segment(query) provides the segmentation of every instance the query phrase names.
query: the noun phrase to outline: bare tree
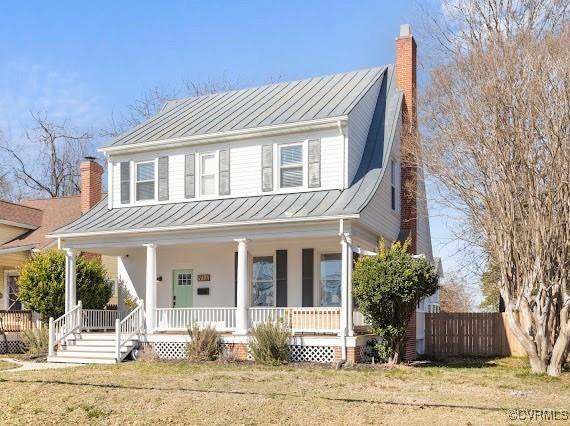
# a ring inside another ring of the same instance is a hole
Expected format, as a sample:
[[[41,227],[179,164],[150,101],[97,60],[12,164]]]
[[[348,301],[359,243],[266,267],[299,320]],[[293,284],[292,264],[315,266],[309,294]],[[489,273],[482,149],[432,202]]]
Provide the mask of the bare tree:
[[[468,312],[472,310],[473,306],[473,296],[466,283],[456,278],[452,277],[447,279],[440,284],[440,308],[442,312]]]
[[[533,372],[558,376],[569,351],[570,339],[570,168],[570,46],[569,0],[456,0],[444,2],[445,17],[438,27],[438,37],[446,46],[445,62],[433,69],[422,107],[423,140],[422,159],[427,170],[440,184],[447,202],[463,212],[470,233],[488,252],[499,270],[499,290],[504,301],[511,329],[526,351]]]
[[[31,113],[36,127],[26,133],[26,141],[24,146],[14,147],[4,141],[0,147],[14,163],[12,171],[15,181],[19,184],[35,193],[46,194],[50,197],[59,197],[79,194],[80,190],[80,174],[78,164],[88,151],[87,142],[91,139],[91,135],[86,132],[72,132],[66,123],[59,124],[49,120],[45,114]],[[25,157],[31,154],[32,158]]]

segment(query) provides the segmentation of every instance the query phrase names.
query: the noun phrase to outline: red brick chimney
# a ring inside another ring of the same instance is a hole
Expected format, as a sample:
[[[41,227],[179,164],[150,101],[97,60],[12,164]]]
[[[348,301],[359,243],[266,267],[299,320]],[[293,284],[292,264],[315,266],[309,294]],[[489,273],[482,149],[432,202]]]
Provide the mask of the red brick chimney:
[[[417,231],[417,205],[418,159],[419,142],[417,130],[417,101],[416,68],[416,51],[417,47],[409,24],[401,24],[400,33],[396,40],[396,62],[395,66],[397,87],[404,91],[403,104],[403,125],[401,141],[401,235],[411,239],[410,253],[416,253]]]
[[[103,167],[95,161],[95,157],[85,157],[85,161],[80,164],[81,184],[81,212],[82,214],[88,211],[100,201],[102,196],[102,181]]]

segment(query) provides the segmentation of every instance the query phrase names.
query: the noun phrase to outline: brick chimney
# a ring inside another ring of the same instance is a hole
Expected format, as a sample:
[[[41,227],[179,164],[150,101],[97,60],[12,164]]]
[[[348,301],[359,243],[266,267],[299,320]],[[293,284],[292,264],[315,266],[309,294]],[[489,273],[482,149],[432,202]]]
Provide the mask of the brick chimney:
[[[396,62],[395,66],[397,87],[404,92],[403,103],[403,112],[401,146],[401,236],[411,239],[410,253],[416,253],[417,247],[417,195],[418,173],[418,159],[419,141],[417,129],[417,101],[416,68],[416,51],[417,47],[409,24],[401,24],[400,33],[396,40]]]
[[[102,196],[102,181],[103,167],[95,161],[95,157],[85,157],[85,161],[80,164],[81,186],[81,212],[82,214],[88,211],[100,201]]]

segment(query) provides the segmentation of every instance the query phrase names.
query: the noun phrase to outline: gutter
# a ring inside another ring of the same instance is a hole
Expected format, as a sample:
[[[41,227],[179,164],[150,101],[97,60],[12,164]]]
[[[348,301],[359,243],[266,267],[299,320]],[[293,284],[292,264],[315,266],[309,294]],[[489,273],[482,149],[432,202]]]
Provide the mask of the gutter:
[[[7,254],[15,253],[25,251],[30,251],[34,249],[36,245],[22,245],[24,246],[20,246],[9,248],[0,249],[0,255]]]
[[[347,215],[327,216],[322,216],[307,218],[308,217],[264,220],[221,223],[177,226],[148,228],[130,229],[102,231],[93,231],[70,233],[49,234],[45,237],[57,239],[66,238],[74,238],[95,236],[116,235],[125,235],[141,233],[164,232],[171,232],[189,230],[212,229],[228,227],[289,223],[324,221],[329,221],[341,219],[356,219],[361,216],[358,214],[345,214]]]
[[[118,154],[138,152],[153,150],[158,147],[162,149],[179,147],[202,144],[213,142],[222,142],[240,139],[247,137],[256,137],[273,136],[285,133],[320,130],[328,128],[335,128],[341,125],[346,125],[348,118],[346,115],[337,117],[276,125],[260,127],[197,135],[129,144],[115,146],[113,145],[97,150],[106,154]]]

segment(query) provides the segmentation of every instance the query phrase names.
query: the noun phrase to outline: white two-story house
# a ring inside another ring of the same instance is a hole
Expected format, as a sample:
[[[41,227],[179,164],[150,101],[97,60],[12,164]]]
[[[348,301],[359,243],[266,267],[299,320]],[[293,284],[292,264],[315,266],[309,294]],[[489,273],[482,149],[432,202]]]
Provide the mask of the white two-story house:
[[[183,357],[189,325],[215,325],[223,334],[223,343],[246,357],[250,329],[260,322],[283,318],[293,330],[291,355],[294,360],[331,361],[342,359],[357,362],[369,336],[357,333],[362,318],[353,310],[351,272],[355,256],[375,253],[380,239],[390,242],[400,238],[412,238],[414,252],[432,257],[423,183],[415,166],[402,164],[401,139],[407,122],[415,126],[415,43],[408,26],[403,26],[396,43],[396,64],[167,102],[157,115],[113,140],[112,144],[102,149],[108,162],[108,196],[79,219],[51,234],[67,252],[67,315],[52,322],[52,360],[116,361],[124,357],[138,340],[164,358]],[[125,290],[140,304],[126,317],[119,315],[104,328],[117,328],[109,336],[100,334],[100,352],[90,347],[82,353],[81,339],[96,339],[81,330],[97,328],[104,314],[82,312],[75,295],[75,256],[82,251],[118,257],[117,274]]]

